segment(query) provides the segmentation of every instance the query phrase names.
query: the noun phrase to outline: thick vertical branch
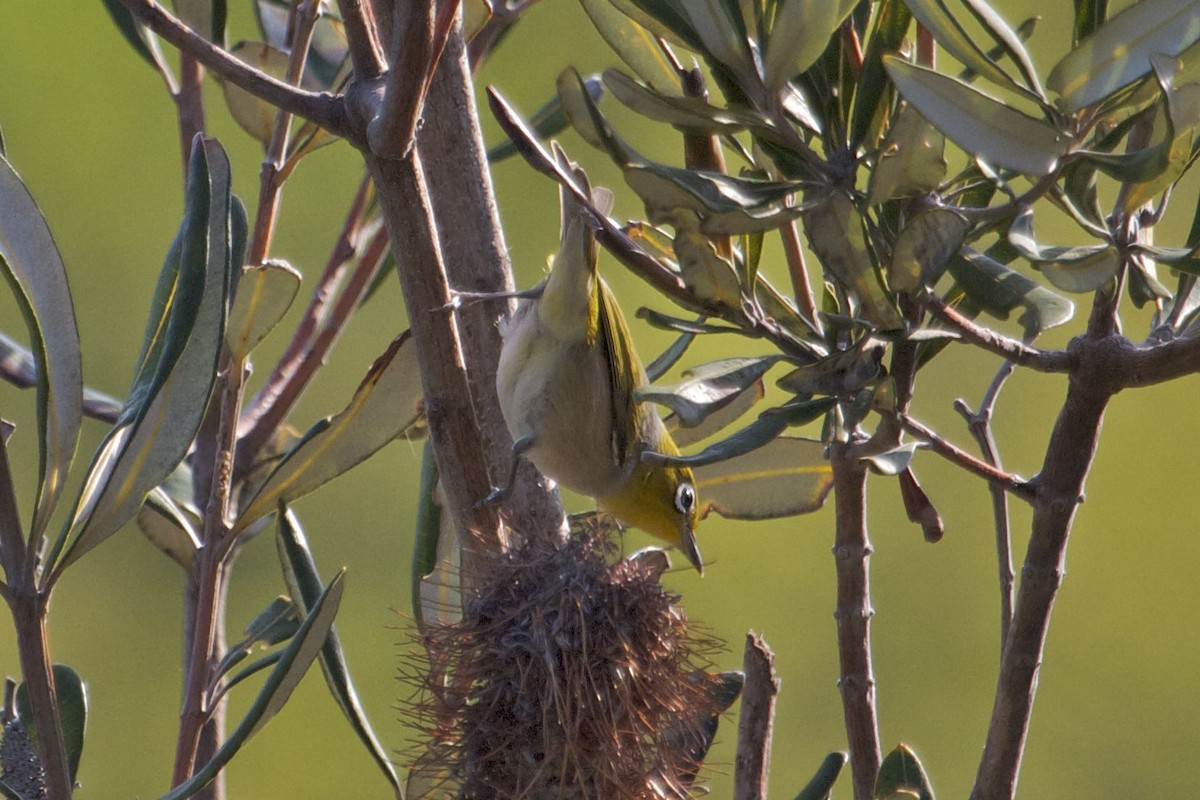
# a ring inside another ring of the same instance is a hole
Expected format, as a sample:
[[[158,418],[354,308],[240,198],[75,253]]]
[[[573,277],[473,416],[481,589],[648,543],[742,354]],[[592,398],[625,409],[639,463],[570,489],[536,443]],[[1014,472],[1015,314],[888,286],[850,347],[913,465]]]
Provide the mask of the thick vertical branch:
[[[501,293],[513,291],[512,271],[497,209],[474,97],[471,75],[461,31],[456,29],[448,40],[426,100],[424,119],[417,144],[432,192],[433,207],[439,221],[438,236],[452,289],[479,293]],[[500,483],[510,467],[512,441],[502,417],[495,387],[495,367],[499,359],[501,341],[496,331],[499,318],[509,310],[508,302],[470,303],[456,311],[474,406],[485,448],[483,452],[490,474]],[[505,505],[506,517],[518,528],[526,532],[559,530],[563,514],[557,495],[548,489],[532,466],[524,463]]]
[[[478,505],[490,491],[491,483],[485,458],[486,446],[476,418],[460,334],[452,311],[450,291],[435,214],[418,151],[414,149],[406,159],[389,159],[366,155],[368,167],[378,188],[382,210],[399,264],[398,271],[419,361],[431,438],[438,460],[441,479],[466,554],[477,548],[475,536],[480,536],[485,547],[500,547],[496,509]],[[464,569],[471,570],[465,558]]]
[[[866,469],[859,459],[858,446],[853,443],[839,443],[832,446],[830,456],[833,469],[836,517],[836,536],[833,550],[837,573],[837,606],[835,614],[838,632],[841,694],[851,763],[855,800],[871,800],[881,759],[875,701],[875,683],[871,658],[870,622],[873,612],[870,600],[869,561],[872,550],[866,527]]]
[[[1069,533],[1083,494],[1084,483],[1095,455],[1105,409],[1114,389],[1113,378],[1123,372],[1110,356],[1117,352],[1092,339],[1081,346],[1080,368],[1071,376],[1064,404],[1053,431],[1041,473],[1038,477],[1031,536],[1022,572],[1010,632],[1004,648],[995,701],[983,756],[971,796],[972,800],[1010,800],[1014,796],[1054,599],[1063,578]]]

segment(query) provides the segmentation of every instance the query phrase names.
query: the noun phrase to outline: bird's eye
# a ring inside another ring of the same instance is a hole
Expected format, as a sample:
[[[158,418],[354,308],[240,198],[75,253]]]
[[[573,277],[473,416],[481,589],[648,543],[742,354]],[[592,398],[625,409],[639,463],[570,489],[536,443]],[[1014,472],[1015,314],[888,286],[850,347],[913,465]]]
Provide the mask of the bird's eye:
[[[694,488],[691,483],[685,482],[679,485],[676,491],[675,498],[675,506],[679,512],[686,515],[690,515],[694,509],[696,502],[696,493]]]

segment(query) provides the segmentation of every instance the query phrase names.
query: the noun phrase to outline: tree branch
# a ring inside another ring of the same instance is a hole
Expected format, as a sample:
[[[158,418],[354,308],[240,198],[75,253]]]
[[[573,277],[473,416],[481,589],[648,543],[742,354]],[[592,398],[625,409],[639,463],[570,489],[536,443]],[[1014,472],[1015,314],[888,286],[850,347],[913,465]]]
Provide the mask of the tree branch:
[[[876,687],[871,659],[870,620],[873,615],[870,598],[869,561],[873,549],[868,539],[866,520],[866,470],[860,459],[860,443],[834,443],[829,450],[833,470],[836,516],[836,533],[833,551],[837,570],[837,605],[835,615],[837,621],[840,669],[839,683],[850,755],[855,800],[872,800],[874,787],[881,760],[875,699]]]
[[[345,27],[349,53],[356,78],[362,80],[372,80],[382,75],[386,69],[386,65],[379,42],[375,21],[370,5],[362,0],[338,0],[338,5]]]
[[[1084,481],[1094,459],[1105,408],[1110,398],[1109,375],[1114,364],[1107,349],[1082,347],[1082,361],[1069,382],[1066,398],[1050,439],[1042,471],[1038,477],[1031,534],[1009,634],[1004,648],[994,705],[983,755],[971,795],[972,800],[1010,800],[1014,796],[1054,599],[1063,577],[1068,536],[1083,494]]]
[[[326,93],[314,93],[296,88],[254,69],[201,36],[152,0],[119,0],[132,14],[162,38],[182,51],[187,53],[215,73],[257,97],[269,103],[313,122],[333,133],[346,139],[361,150],[365,145],[365,134],[351,125],[346,115],[342,98]]]
[[[743,670],[745,676],[739,720],[737,746],[734,768],[734,800],[766,800],[775,702],[781,683],[774,675],[774,654],[761,636],[750,631],[746,637]]]
[[[1072,357],[1068,351],[1044,351],[1002,335],[976,323],[959,313],[934,294],[928,292],[923,300],[933,316],[959,333],[965,341],[1015,363],[1041,372],[1060,373],[1069,371],[1072,366]]]
[[[1028,502],[1033,502],[1036,494],[1034,486],[1029,482],[982,461],[942,437],[931,429],[907,415],[900,415],[900,423],[907,432],[926,442],[934,452],[968,471],[996,485]]]

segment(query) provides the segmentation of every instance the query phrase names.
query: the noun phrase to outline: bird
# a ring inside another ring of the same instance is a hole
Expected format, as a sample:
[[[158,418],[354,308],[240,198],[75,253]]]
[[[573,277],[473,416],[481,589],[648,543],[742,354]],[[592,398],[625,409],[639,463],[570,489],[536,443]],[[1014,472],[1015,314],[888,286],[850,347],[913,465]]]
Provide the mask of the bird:
[[[546,280],[523,294],[514,314],[501,325],[502,345],[495,383],[503,417],[513,439],[511,485],[519,457],[526,458],[545,475],[570,490],[595,499],[598,509],[677,547],[701,575],[704,567],[694,534],[700,510],[694,475],[688,466],[644,463],[641,456],[647,450],[674,457],[680,454],[655,406],[637,401],[636,390],[649,382],[617,300],[598,272],[598,246],[589,211],[567,187],[560,187],[561,242]],[[612,208],[613,193],[603,188],[592,191],[585,173],[556,146],[555,155],[602,214]],[[489,497],[494,499],[506,490],[496,488]]]

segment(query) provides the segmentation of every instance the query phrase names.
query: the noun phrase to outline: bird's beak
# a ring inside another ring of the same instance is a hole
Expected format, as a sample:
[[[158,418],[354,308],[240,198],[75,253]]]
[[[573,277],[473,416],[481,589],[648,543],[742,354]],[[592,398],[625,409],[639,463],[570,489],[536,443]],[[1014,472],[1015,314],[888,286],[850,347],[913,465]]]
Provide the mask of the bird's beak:
[[[685,525],[681,531],[680,542],[680,549],[688,560],[694,567],[701,576],[703,576],[703,564],[701,555],[696,542],[694,532],[689,525]]]

